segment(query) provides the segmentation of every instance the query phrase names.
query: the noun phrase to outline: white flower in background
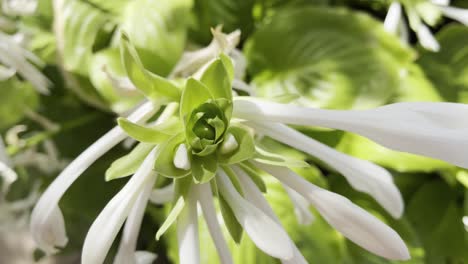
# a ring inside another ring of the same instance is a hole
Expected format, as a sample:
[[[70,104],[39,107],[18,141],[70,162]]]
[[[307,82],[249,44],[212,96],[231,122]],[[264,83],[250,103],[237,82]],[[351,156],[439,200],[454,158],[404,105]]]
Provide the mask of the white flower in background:
[[[258,136],[265,136],[316,157],[342,174],[355,189],[369,194],[396,219],[402,215],[404,207],[402,198],[389,172],[373,163],[345,155],[291,128],[286,124],[325,127],[349,131],[360,134],[393,149],[434,157],[467,168],[468,140],[468,105],[447,103],[400,103],[362,111],[325,110],[272,102],[253,97],[232,95],[236,68],[231,59],[216,49],[204,55],[207,59],[197,69],[179,64],[179,68],[190,68],[192,76],[184,81],[172,82],[145,70],[127,38],[122,37],[122,48],[124,63],[130,80],[150,101],[142,104],[127,119],[119,118],[119,124],[78,156],[56,179],[43,194],[32,213],[31,230],[39,248],[50,254],[67,244],[65,225],[58,203],[71,184],[93,163],[113,147],[130,136],[140,142],[129,154],[115,161],[105,174],[107,180],[133,175],[119,193],[107,204],[90,228],[83,247],[82,264],[98,264],[103,262],[120,229],[124,228],[115,263],[136,263],[136,243],[145,207],[149,200],[159,204],[174,201],[173,208],[156,234],[157,240],[176,221],[180,263],[200,264],[200,247],[198,229],[199,214],[204,217],[222,263],[232,263],[232,257],[221,231],[214,203],[215,198],[219,200],[224,221],[233,239],[237,240],[242,228],[259,249],[285,263],[307,263],[278,220],[261,192],[264,187],[262,175],[269,174],[281,181],[296,206],[302,222],[310,222],[312,217],[306,208],[311,203],[330,225],[357,244],[375,254],[389,259],[405,260],[410,257],[406,245],[397,233],[377,218],[340,195],[321,188],[305,180],[289,168],[309,165],[303,161],[281,156],[260,147],[254,139]],[[154,190],[157,177],[168,177],[173,183]],[[162,114],[153,121],[152,117],[163,107]],[[186,60],[188,65],[193,65],[191,60]]]
[[[440,47],[439,44],[431,32],[428,26],[432,27],[436,25],[439,20],[444,16],[450,18],[468,26],[468,10],[450,6],[450,0],[423,0],[419,1],[409,0],[394,0],[391,4],[384,22],[384,26],[387,31],[394,34],[399,34],[408,41],[407,25],[403,17],[403,9],[404,9],[408,18],[409,26],[416,34],[421,45],[425,48],[432,51],[439,51]]]
[[[26,37],[21,33],[19,33],[12,35],[2,32],[2,30],[10,30],[16,27],[15,22],[0,14],[0,81],[7,80],[17,73],[23,78],[30,82],[38,91],[44,94],[48,94],[48,87],[50,84],[49,80],[35,67],[37,66],[41,67],[45,65],[39,58],[25,48]],[[37,0],[5,0],[1,3],[3,13],[10,16],[25,15],[30,15],[34,13],[38,4]]]

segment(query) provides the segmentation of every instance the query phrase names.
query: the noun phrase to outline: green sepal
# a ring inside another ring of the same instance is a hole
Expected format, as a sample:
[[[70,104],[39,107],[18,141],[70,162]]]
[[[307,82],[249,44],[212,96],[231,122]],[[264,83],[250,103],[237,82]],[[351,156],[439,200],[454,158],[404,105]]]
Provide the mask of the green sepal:
[[[167,140],[179,132],[181,129],[180,123],[179,123],[177,118],[171,118],[165,122],[151,127],[146,127],[132,122],[124,118],[118,118],[118,123],[121,128],[131,137],[141,142],[157,144],[161,143]]]
[[[300,160],[282,155],[275,154],[268,151],[257,146],[256,147],[256,151],[254,156],[254,160],[261,163],[278,166],[287,167],[308,167],[309,165],[308,163],[303,160]]]
[[[186,83],[182,95],[180,105],[180,116],[184,121],[187,115],[188,117],[191,112],[199,106],[204,103],[210,99],[213,99],[213,97],[210,93],[205,85],[197,80],[192,78],[189,78]]]
[[[225,164],[233,164],[241,162],[245,160],[249,159],[254,156],[255,152],[255,143],[253,138],[251,134],[247,131],[239,126],[231,125],[228,129],[226,133],[225,132],[226,138],[230,134],[232,134],[236,140],[238,144],[238,148],[229,153],[223,154],[218,151],[219,159],[220,163]]]
[[[232,60],[230,57],[223,53],[222,52],[219,56],[219,57],[223,64],[227,73],[228,73],[228,76],[231,83],[233,82],[235,76],[233,75],[235,74],[234,67]]]
[[[208,67],[203,74],[201,78],[201,82],[206,86],[215,99],[220,98],[224,98],[232,102],[232,88],[230,78],[228,71],[224,65],[223,61],[220,58],[211,63]]]
[[[181,92],[179,88],[168,80],[145,69],[134,46],[131,44],[127,35],[122,32],[121,45],[121,58],[128,76],[134,85],[149,99],[160,102],[163,101],[179,101],[181,94]]]
[[[192,155],[192,174],[193,178],[196,183],[205,183],[210,181],[215,175],[217,170],[218,164],[216,154],[211,154],[213,155],[206,156],[202,156]]]
[[[219,197],[218,195],[221,212],[221,213],[223,217],[225,225],[227,228],[229,233],[234,241],[238,244],[239,244],[242,238],[243,233],[243,229],[242,227],[236,218],[232,210],[228,204],[223,197],[221,193],[220,193]]]
[[[265,193],[267,192],[267,188],[265,183],[261,176],[261,172],[254,166],[248,162],[244,162],[239,164],[241,168],[252,180],[261,191],[261,192]]]
[[[150,144],[143,143],[139,143],[131,152],[124,156],[114,161],[109,168],[105,171],[105,180],[108,181],[129,176],[134,174],[146,157],[154,147],[154,145]]]
[[[179,196],[181,196],[185,198],[187,198],[191,186],[193,181],[192,181],[191,177],[183,177],[181,178],[175,178],[174,181],[174,198],[173,202],[174,204],[177,200]]]
[[[174,204],[173,208],[167,217],[162,225],[161,225],[156,234],[156,240],[159,240],[160,238],[169,228],[177,219],[177,218],[182,211],[185,205],[185,200],[183,196],[179,196],[176,203]]]
[[[154,170],[165,177],[174,178],[182,177],[186,176],[190,174],[191,170],[186,170],[180,169],[175,167],[174,162],[174,158],[175,152],[177,148],[180,144],[185,143],[185,138],[184,133],[180,133],[169,139],[169,140],[162,144],[161,148],[161,152],[164,155],[159,155],[156,159],[155,163]]]

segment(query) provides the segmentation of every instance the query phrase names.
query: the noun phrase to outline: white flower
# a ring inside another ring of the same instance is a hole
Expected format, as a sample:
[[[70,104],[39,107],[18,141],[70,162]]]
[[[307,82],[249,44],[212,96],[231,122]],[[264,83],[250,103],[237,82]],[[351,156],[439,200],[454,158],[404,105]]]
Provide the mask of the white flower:
[[[403,17],[402,6],[404,8],[408,17],[409,25],[412,30],[415,31],[421,45],[425,48],[432,51],[439,51],[440,45],[432,34],[427,25],[434,26],[442,15],[455,20],[463,24],[468,26],[468,10],[460,8],[450,7],[450,0],[431,0],[411,2],[406,2],[395,0],[391,4],[384,22],[385,29],[389,32],[395,34],[401,33],[404,39],[408,39],[403,35],[407,35],[406,30],[406,23]]]
[[[38,0],[3,0],[2,3],[2,9],[3,13],[4,13],[11,16],[15,16],[20,15],[20,16],[33,14],[36,10],[38,5]]]

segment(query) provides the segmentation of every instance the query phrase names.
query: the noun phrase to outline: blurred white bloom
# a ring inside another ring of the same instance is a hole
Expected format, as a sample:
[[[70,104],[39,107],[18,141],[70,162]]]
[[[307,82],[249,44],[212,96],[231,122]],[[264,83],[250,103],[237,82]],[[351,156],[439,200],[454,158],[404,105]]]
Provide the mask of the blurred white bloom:
[[[407,15],[410,28],[415,32],[421,45],[425,48],[432,51],[439,51],[440,47],[439,44],[431,32],[428,26],[434,27],[439,19],[443,16],[450,18],[468,26],[468,10],[449,6],[451,0],[437,0],[413,1],[408,1],[395,0],[391,4],[384,22],[384,26],[387,31],[394,34],[398,34],[407,35],[406,30],[406,23],[403,17],[403,7],[405,10]],[[404,39],[408,37],[403,36]]]
[[[14,16],[18,16],[31,15],[36,11],[38,4],[38,0],[2,0],[2,11],[7,15]]]

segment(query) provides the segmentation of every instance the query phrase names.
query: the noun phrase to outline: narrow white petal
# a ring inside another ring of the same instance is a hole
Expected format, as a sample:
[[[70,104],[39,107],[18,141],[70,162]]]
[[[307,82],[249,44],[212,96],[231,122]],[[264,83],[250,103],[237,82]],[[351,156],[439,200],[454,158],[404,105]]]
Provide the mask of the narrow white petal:
[[[1,195],[6,195],[8,191],[11,184],[16,181],[18,177],[15,171],[10,168],[11,164],[12,164],[6,152],[6,149],[3,142],[3,140],[0,136],[0,177],[3,178],[2,187],[0,194],[0,202],[2,198]]]
[[[172,201],[174,194],[174,186],[172,183],[162,188],[156,189],[153,190],[149,198],[152,203],[161,205],[166,203]]]
[[[197,201],[196,193],[192,187],[189,193],[187,201],[184,208],[178,217],[177,222],[177,234],[179,249],[179,264],[200,264],[200,244],[199,239],[198,224]]]
[[[147,203],[151,193],[156,177],[153,177],[143,188],[142,192],[139,194],[135,204],[131,210],[125,225],[118,252],[114,260],[114,264],[137,264],[139,263],[136,259],[135,253],[138,236],[145,211]],[[153,254],[148,252],[146,253]]]
[[[294,258],[294,250],[290,242],[289,236],[287,234],[278,223],[262,211],[247,201],[237,192],[226,174],[222,171],[220,171],[217,179],[218,186],[220,191],[233,211],[235,216],[245,231],[258,248],[271,256],[281,259],[288,260]]]
[[[403,199],[389,172],[383,168],[368,161],[358,159],[339,152],[287,126],[275,123],[255,122],[248,122],[247,124],[252,127],[258,132],[291,146],[320,159],[335,169],[343,175],[351,185],[355,189],[369,194],[381,204],[393,217],[397,218],[401,217],[404,207]]]
[[[450,0],[430,0],[433,4],[446,6],[450,4]]]
[[[82,264],[98,264],[103,263],[110,248],[125,220],[134,206],[139,194],[147,187],[148,193],[154,183],[157,174],[152,170],[154,166],[154,162],[157,156],[158,150],[156,146],[148,155],[143,162],[141,166],[122,189],[106,206],[95,220],[89,230],[85,239],[82,252]]]
[[[255,184],[246,173],[237,166],[232,166],[233,170],[235,171],[241,185],[245,198],[262,211],[273,219],[277,224],[281,225],[280,221],[267,201],[258,188]],[[299,250],[291,239],[289,238],[291,246],[293,247],[294,253],[294,258],[286,260],[281,260],[283,264],[307,264],[307,262]]]
[[[384,27],[387,32],[394,34],[396,34],[398,30],[398,26],[402,18],[402,8],[400,3],[396,1],[394,1],[390,6],[387,14],[384,21]]]
[[[416,34],[421,45],[425,48],[432,51],[436,52],[440,50],[440,46],[438,42],[428,27],[422,23],[421,22],[416,30]]]
[[[468,26],[468,9],[465,9],[447,6],[440,6],[439,8],[445,16],[455,20],[467,26]]]
[[[200,205],[202,209],[207,226],[216,248],[220,259],[220,262],[224,264],[232,264],[233,262],[231,254],[218,221],[216,211],[213,200],[212,192],[211,187],[209,182],[204,184],[198,184],[193,187],[197,189],[197,194]]]
[[[377,255],[394,260],[406,260],[410,258],[408,250],[404,242],[396,232],[378,219],[353,203],[344,197],[316,186],[307,181],[287,168],[271,166],[259,163],[255,163],[258,167],[266,171],[308,199],[316,208],[327,222],[349,239],[369,251]]]
[[[181,169],[185,170],[189,170],[191,167],[190,158],[189,160],[188,152],[187,148],[185,144],[180,144],[177,149],[174,156],[173,163],[175,167]]]
[[[154,262],[157,258],[157,254],[151,253],[153,252],[141,251],[136,251],[135,254],[136,264],[153,264]]]
[[[226,139],[223,142],[220,149],[221,154],[227,154],[232,152],[237,149],[239,145],[235,138],[232,134],[228,134]]]
[[[309,208],[310,203],[302,196],[292,189],[287,186],[283,185],[284,188],[291,200],[295,208],[295,212],[298,223],[302,225],[307,225],[311,224],[314,220],[314,217]]]
[[[373,109],[360,111],[324,110],[263,101],[258,99],[244,99],[237,97],[234,102],[234,116],[248,120],[269,121],[300,125],[319,126],[345,130],[360,134],[385,146],[392,149],[432,157],[446,161],[468,169],[468,139],[466,135],[468,131],[468,105],[451,103],[400,103],[388,105]]]
[[[64,246],[63,241],[66,241],[65,225],[63,223],[63,219],[56,219],[57,217],[62,218],[61,214],[53,213],[60,210],[57,204],[65,192],[71,185],[88,167],[109,150],[123,140],[126,136],[123,130],[117,126],[105,135],[89,147],[72,162],[62,172],[46,190],[41,197],[35,207],[32,213],[30,227],[33,237],[39,248],[48,253],[53,253],[55,246]],[[153,115],[157,109],[149,102],[143,105],[128,117],[133,122],[140,122],[145,121]],[[50,234],[50,227],[61,230]],[[51,238],[51,234],[60,234],[64,236]]]

